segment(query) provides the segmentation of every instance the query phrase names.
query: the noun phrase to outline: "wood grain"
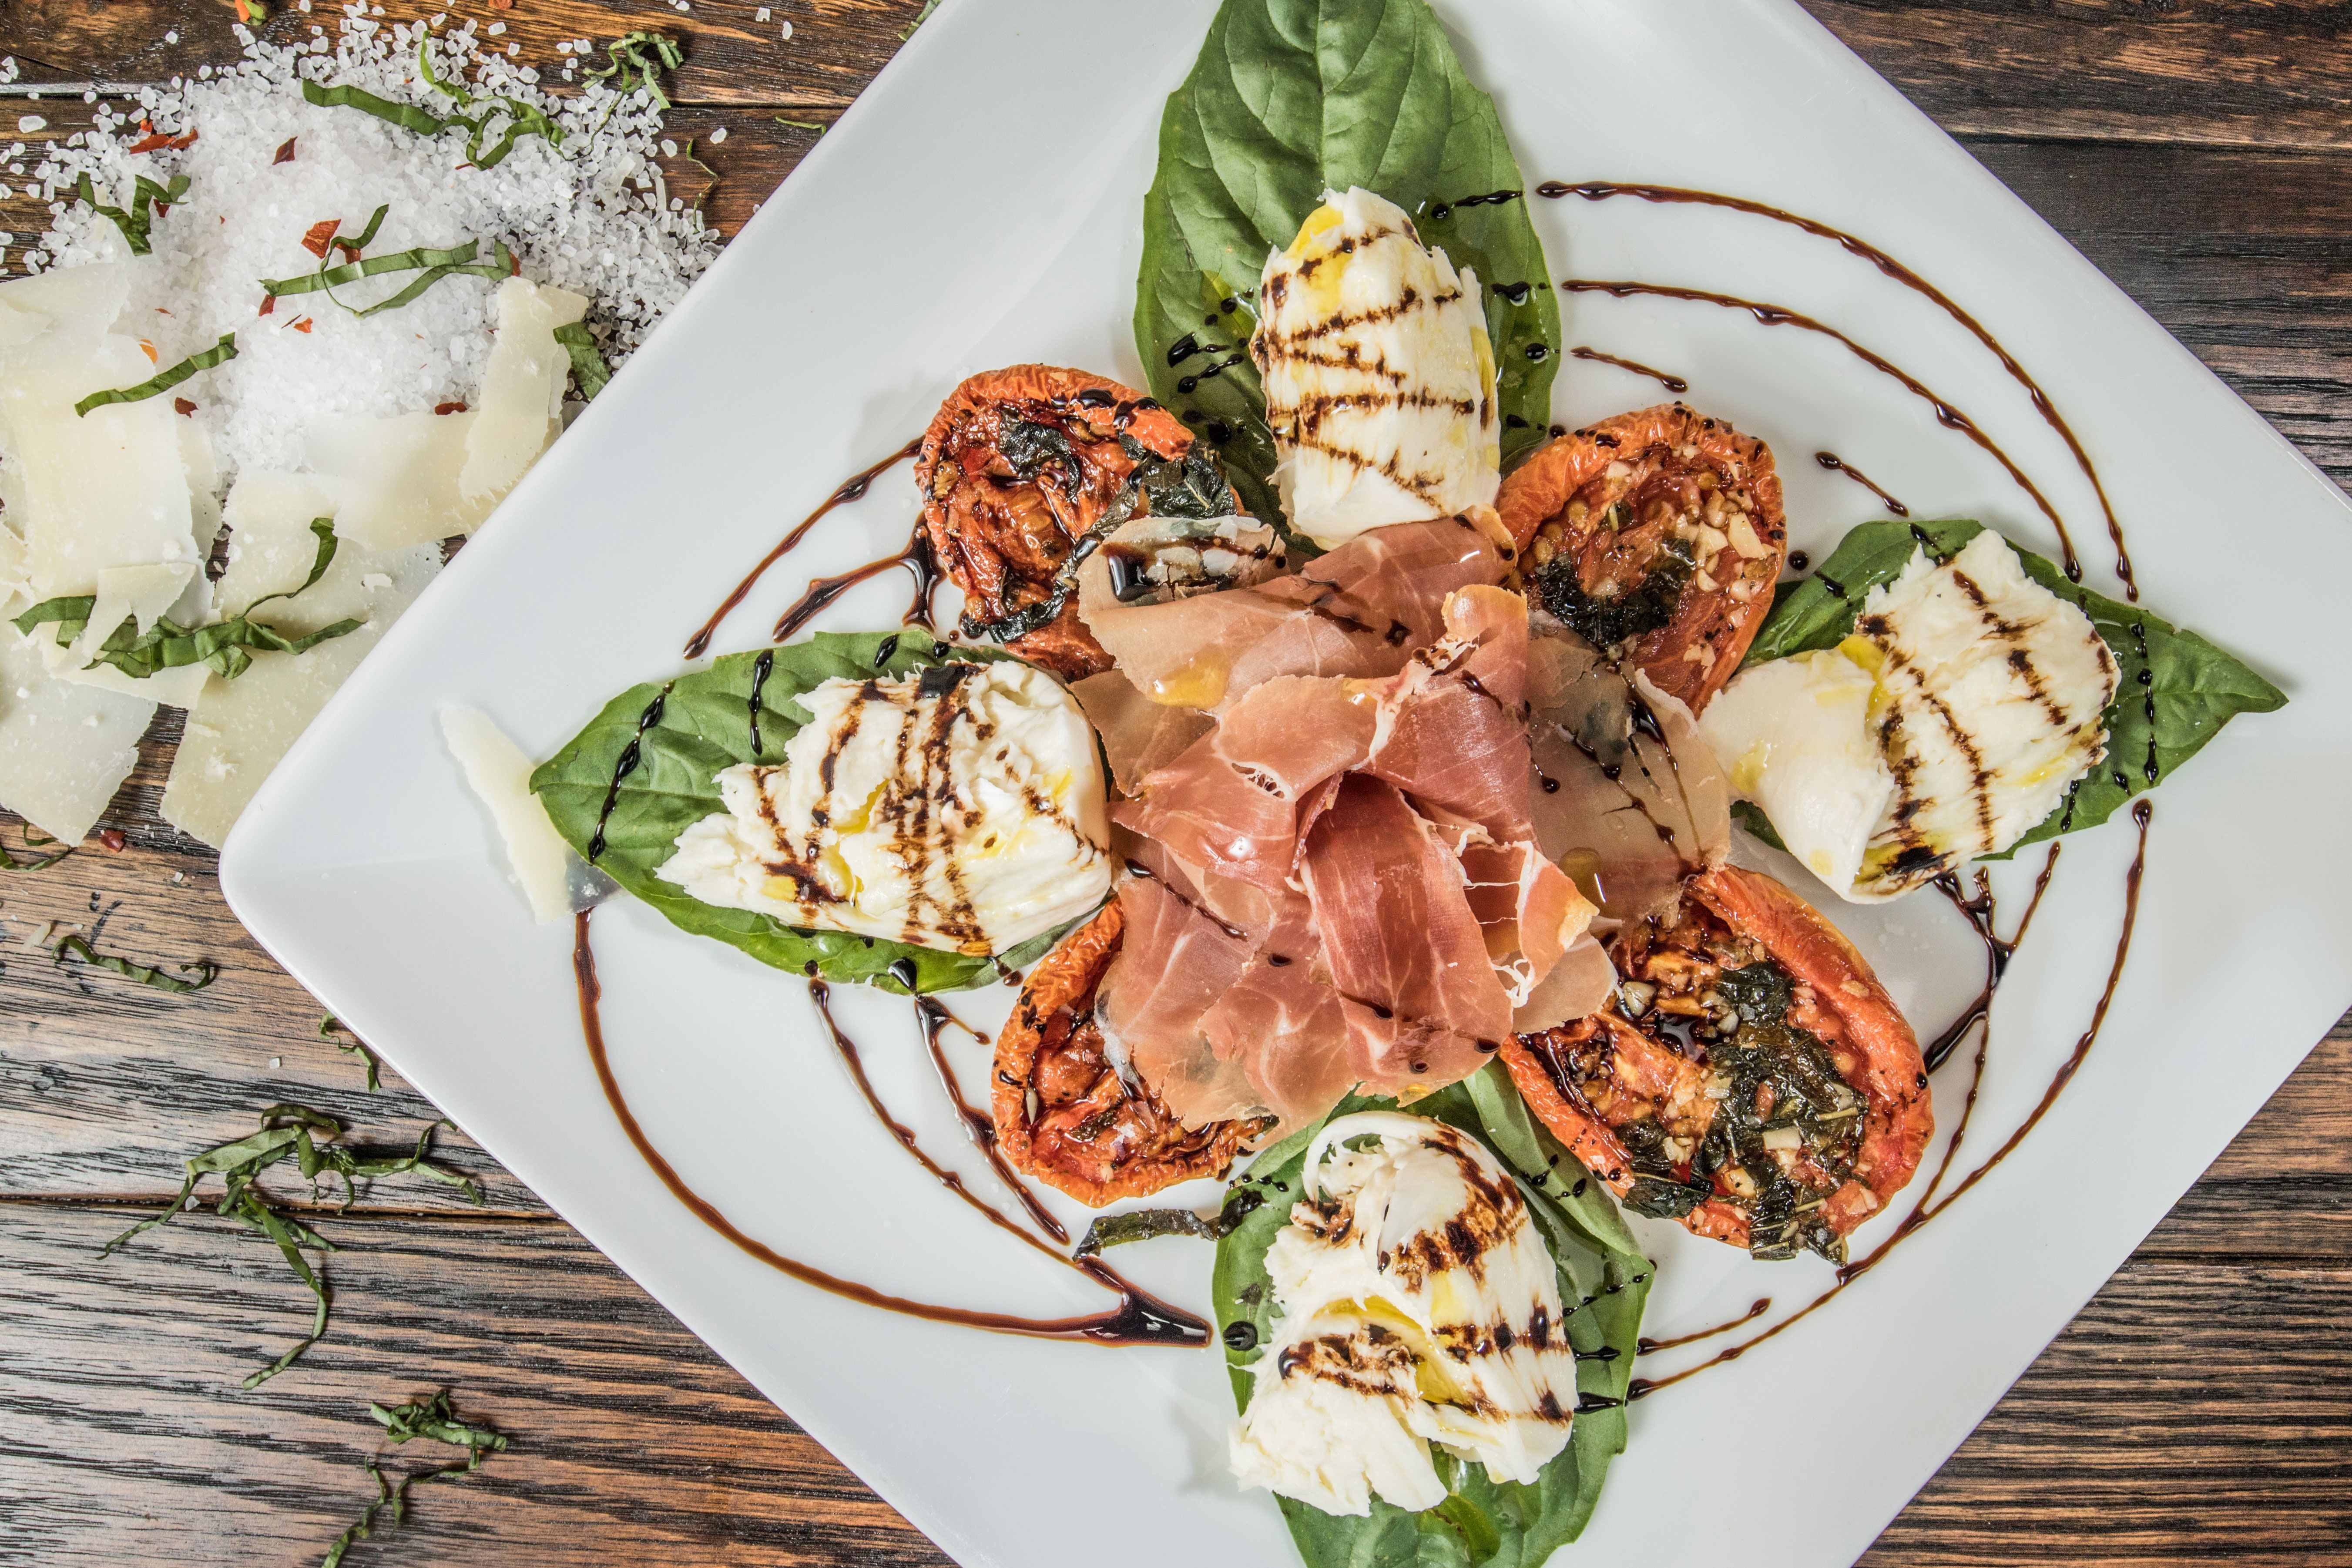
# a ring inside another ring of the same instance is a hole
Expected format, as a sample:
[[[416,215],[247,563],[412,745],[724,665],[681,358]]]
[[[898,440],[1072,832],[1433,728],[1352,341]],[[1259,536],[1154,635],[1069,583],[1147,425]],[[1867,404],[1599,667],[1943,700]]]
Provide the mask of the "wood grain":
[[[96,1245],[174,1187],[184,1154],[249,1130],[260,1106],[291,1098],[346,1118],[366,1146],[406,1142],[433,1110],[394,1079],[371,1096],[360,1064],[317,1037],[318,1006],[250,942],[218,900],[213,855],[163,826],[154,809],[178,730],[164,715],[104,823],[127,839],[36,877],[0,878],[0,1556],[58,1563],[312,1561],[369,1495],[358,1458],[382,1447],[363,1405],[455,1384],[461,1410],[513,1434],[519,1447],[460,1485],[422,1489],[407,1539],[362,1546],[352,1561],[588,1563],[941,1563],[940,1554],[461,1136],[444,1132],[447,1158],[491,1184],[483,1212],[421,1183],[386,1182],[349,1216],[328,1216],[336,1325],[292,1372],[247,1395],[234,1383],[302,1331],[309,1301],[269,1248],[206,1215],[189,1215],[102,1263]],[[2025,1563],[2289,1564],[2352,1559],[2352,1020],[2329,1037],[1864,1559],[1873,1568]],[[2231,6],[2192,0],[1806,0],[1809,8],[1938,120],[2336,479],[2352,480],[2352,5],[2307,0]],[[731,235],[817,140],[776,117],[829,124],[892,53],[920,0],[782,0],[761,24],[751,4],[465,0],[446,14],[492,25],[554,80],[552,41],[655,26],[687,41],[669,130],[717,174],[703,211]],[[0,39],[35,81],[135,85],[232,59],[237,41],[220,0],[6,0]],[[48,921],[100,923],[100,946],[150,962],[209,957],[225,970],[206,992],[170,998],[50,960],[26,939]],[[79,94],[0,101],[0,166],[88,122]],[[13,172],[0,210],[12,267],[49,215]],[[262,35],[290,41],[333,19],[319,0],[312,14],[279,5]],[[681,156],[665,168],[672,190],[692,195],[698,178]]]

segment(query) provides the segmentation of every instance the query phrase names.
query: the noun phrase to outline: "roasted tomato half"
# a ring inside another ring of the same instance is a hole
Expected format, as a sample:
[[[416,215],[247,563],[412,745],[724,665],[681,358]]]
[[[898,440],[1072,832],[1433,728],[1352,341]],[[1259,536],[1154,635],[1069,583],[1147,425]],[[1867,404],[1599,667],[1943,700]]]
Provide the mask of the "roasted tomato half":
[[[1503,481],[1496,507],[1526,555],[1531,587],[1547,610],[1622,665],[1633,665],[1696,713],[1735,672],[1769,611],[1788,549],[1781,490],[1769,447],[1678,403],[1625,414],[1549,442]]]
[[[1188,430],[1157,402],[1114,381],[1078,371],[1031,363],[970,377],[944,403],[926,433],[917,461],[926,536],[937,564],[967,595],[962,627],[967,636],[992,637],[1068,680],[1106,670],[1112,662],[1076,615],[1076,563],[1111,529],[1133,515],[1228,515],[1235,510],[1232,490]]]
[[[1099,978],[1120,946],[1124,917],[1116,900],[1063,941],[1032,973],[1011,1020],[997,1037],[991,1107],[999,1147],[1013,1165],[1092,1206],[1150,1194],[1190,1178],[1222,1176],[1261,1124],[1219,1121],[1199,1130],[1187,1130],[1148,1086],[1130,1086],[1109,1061],[1093,1008]]]
[[[1505,1044],[1505,1062],[1527,1101],[1549,1129],[1630,1207],[1774,1259],[1808,1248],[1843,1263],[1847,1234],[1886,1205],[1913,1175],[1934,1129],[1928,1083],[1915,1034],[1861,955],[1810,905],[1769,876],[1726,867],[1693,878],[1674,922],[1643,921],[1622,932],[1611,953],[1624,979],[1604,1012]]]

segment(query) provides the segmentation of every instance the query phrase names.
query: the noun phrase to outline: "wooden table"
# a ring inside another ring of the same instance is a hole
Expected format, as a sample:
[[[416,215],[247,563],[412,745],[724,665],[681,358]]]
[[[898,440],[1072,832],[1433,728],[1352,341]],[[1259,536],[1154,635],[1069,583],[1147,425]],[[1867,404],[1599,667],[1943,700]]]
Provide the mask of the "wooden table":
[[[370,1491],[358,1462],[382,1447],[364,1405],[455,1386],[461,1409],[513,1434],[517,1447],[463,1485],[425,1489],[403,1535],[360,1548],[352,1562],[940,1563],[944,1558],[514,1181],[457,1136],[443,1145],[489,1187],[483,1210],[397,1182],[317,1227],[334,1241],[335,1328],[294,1371],[247,1394],[236,1380],[294,1340],[309,1309],[272,1249],[202,1214],[101,1262],[98,1244],[172,1192],[184,1154],[249,1131],[259,1107],[296,1100],[350,1120],[373,1146],[411,1139],[432,1109],[396,1082],[369,1094],[357,1062],[318,1036],[319,1007],[246,936],[217,895],[214,859],[156,816],[177,719],[164,716],[106,821],[127,846],[88,848],[51,872],[0,882],[0,1557],[53,1563],[313,1562]],[[2352,1562],[2352,1019],[2334,1033],[1868,1553],[1868,1564]],[[2232,6],[2191,0],[1807,0],[1810,8],[1942,123],[2340,481],[2352,464],[2352,15],[2321,0]],[[730,233],[815,139],[775,119],[830,122],[891,54],[920,0],[770,0],[791,41],[743,0],[694,0],[693,9],[572,0],[455,0],[544,62],[555,39],[659,26],[688,41],[671,124],[717,171],[704,210]],[[229,7],[214,0],[5,0],[0,41],[34,81],[135,85],[233,58]],[[54,966],[26,940],[45,921],[104,924],[107,948],[160,959],[216,959],[219,983],[184,999]],[[0,204],[13,264],[47,214],[23,197]],[[265,37],[296,38],[331,8],[275,5]],[[53,136],[87,121],[79,90],[41,102]],[[2259,519],[2213,519],[2218,549]],[[700,176],[678,161],[668,189],[695,196]]]

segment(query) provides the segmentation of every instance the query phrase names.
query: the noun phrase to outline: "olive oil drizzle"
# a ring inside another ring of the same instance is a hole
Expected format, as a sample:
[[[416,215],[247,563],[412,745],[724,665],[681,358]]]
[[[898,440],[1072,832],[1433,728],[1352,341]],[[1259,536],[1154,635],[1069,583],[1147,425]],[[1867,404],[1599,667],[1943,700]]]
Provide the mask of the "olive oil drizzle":
[[[930,1304],[892,1295],[789,1258],[739,1229],[722,1212],[694,1191],[654,1145],[635,1118],[611,1068],[600,1018],[601,990],[590,940],[591,910],[576,913],[573,964],[583,1036],[606,1100],[638,1154],[688,1211],[749,1255],[798,1281],[869,1307],[913,1317],[1019,1336],[1117,1345],[1146,1344],[1194,1346],[1208,1342],[1209,1329],[1199,1320],[1143,1292],[1097,1259],[1062,1260],[1119,1295],[1119,1304],[1110,1311],[1088,1317],[1046,1320]]]
[[[898,463],[914,458],[921,448],[923,437],[919,437],[887,457],[844,481],[827,499],[782,538],[740,583],[686,644],[682,655],[688,658],[700,658],[707,650],[717,629],[729,615],[742,603],[767,571],[777,562],[795,549],[818,521],[837,507],[864,497],[876,479]]]
[[[1832,339],[1871,367],[1890,377],[1929,404],[1938,425],[1965,436],[1998,461],[2053,526],[2059,539],[2063,571],[2070,581],[2080,582],[2082,567],[2061,514],[2032,479],[1973,419],[1908,372],[1832,326],[1784,306],[1699,289],[1629,280],[1570,279],[1561,280],[1560,289],[1573,293],[1600,292],[1620,299],[1646,296],[1709,303],[1746,311],[1766,326],[1792,326]]]
[[[2025,390],[2037,414],[2060,436],[2097,496],[2116,556],[2116,571],[2129,601],[2137,602],[2139,593],[2122,527],[2095,466],[2078,437],[2040,384],[1980,321],[1913,268],[1856,236],[1815,220],[1754,200],[1684,187],[1593,181],[1576,184],[1548,180],[1537,187],[1539,195],[1555,199],[1573,195],[1594,202],[1629,195],[1654,204],[1711,205],[1764,217],[1828,240],[1934,303],[1990,352],[2009,375]],[[2070,579],[2079,581],[2079,566],[2069,547],[2065,563]]]
[[[2059,1067],[2036,1106],[1990,1156],[1969,1171],[1939,1202],[1937,1195],[1951,1169],[1980,1093],[1990,1044],[1990,1030],[1980,1037],[1969,1092],[1958,1125],[1955,1128],[1937,1169],[1924,1193],[1891,1235],[1864,1258],[1839,1268],[1835,1284],[1787,1318],[1685,1370],[1655,1380],[1636,1377],[1628,1388],[1628,1401],[1641,1399],[1712,1367],[1736,1360],[1812,1314],[1879,1264],[1903,1242],[1948,1209],[2011,1153],[2037,1127],[2077,1073],[2099,1037],[2123,975],[2134,932],[2145,868],[2152,805],[2143,797],[2131,807],[2139,840],[2126,879],[2124,917],[2109,975],[2089,1023],[2067,1060]]]

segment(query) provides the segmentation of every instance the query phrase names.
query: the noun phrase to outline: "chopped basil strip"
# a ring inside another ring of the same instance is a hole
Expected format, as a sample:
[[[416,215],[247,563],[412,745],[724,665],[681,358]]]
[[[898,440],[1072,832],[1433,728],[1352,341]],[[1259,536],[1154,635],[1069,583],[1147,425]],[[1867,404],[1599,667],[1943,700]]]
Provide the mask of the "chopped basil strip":
[[[827,128],[824,123],[790,119],[781,116],[772,117],[774,122],[785,127],[811,132],[822,136]]]
[[[262,282],[263,290],[272,298],[324,290],[331,300],[354,316],[362,317],[410,303],[441,279],[457,273],[500,279],[515,272],[515,260],[502,240],[494,241],[494,261],[475,263],[479,243],[474,240],[450,248],[413,247],[404,251],[349,262],[296,277]],[[369,307],[352,307],[334,296],[333,288],[387,272],[420,270],[423,274],[395,294]]]
[[[54,949],[53,963],[61,966],[69,952],[77,953],[87,963],[158,990],[177,994],[192,993],[208,985],[217,977],[218,967],[208,961],[175,966],[184,974],[198,975],[194,981],[173,978],[154,968],[138,964],[118,955],[97,952],[84,937],[78,934],[66,936]]]
[[[137,178],[129,211],[100,202],[89,173],[80,174],[74,188],[79,199],[115,225],[133,255],[151,254],[150,226],[153,218],[168,206],[182,200],[191,182],[186,174],[174,175],[167,185],[162,185],[143,174]]]
[[[288,599],[317,584],[333,560],[338,545],[330,519],[320,518],[310,525],[320,542],[310,574],[300,588],[265,596],[247,607],[246,615],[197,627],[184,627],[166,616],[159,616],[146,633],[139,633],[133,617],[126,616],[94,653],[91,663],[110,666],[134,680],[149,678],[165,669],[203,663],[224,679],[236,679],[251,667],[253,651],[300,654],[322,643],[354,632],[366,623],[350,617],[296,638],[249,618],[252,611],[275,599]],[[95,605],[95,595],[76,595],[46,600],[15,618],[15,626],[27,636],[41,625],[56,624],[58,643],[68,646],[82,636]]]
[[[390,100],[354,86],[326,87],[307,79],[300,84],[305,101],[319,107],[352,107],[417,133],[430,136],[452,128],[467,132],[467,160],[476,168],[488,170],[503,160],[523,135],[540,134],[552,146],[562,146],[562,129],[544,112],[524,100],[502,96],[472,114],[436,115],[421,107]],[[482,102],[457,84],[443,82],[432,69],[426,40],[419,38],[417,59],[420,76],[432,89],[454,100],[462,111]],[[494,144],[488,141],[491,120],[502,112],[509,117],[504,133]]]
[[[193,354],[147,381],[130,387],[99,391],[80,399],[74,405],[77,416],[86,417],[92,409],[105,405],[134,403],[154,397],[184,383],[201,371],[224,363],[238,355],[234,333],[225,334],[213,348]]]
[[[381,1062],[370,1047],[354,1035],[349,1042],[334,1041],[337,1050],[345,1054],[356,1053],[365,1063],[367,1070],[367,1089],[373,1093],[381,1089],[380,1075]],[[332,1014],[323,1015],[319,1026],[320,1038],[332,1040],[336,1033],[348,1031]]]
[[[660,86],[661,72],[677,68],[684,58],[678,45],[666,35],[643,29],[632,31],[607,46],[608,65],[585,68],[582,74],[591,79],[617,79],[614,89],[625,96],[633,87],[647,93],[657,109],[666,111],[673,106]],[[608,106],[606,119],[613,112]]]
[[[320,1275],[301,1254],[305,1247],[324,1253],[337,1248],[310,1227],[277,1209],[254,1184],[264,1170],[290,1159],[318,1197],[322,1177],[341,1177],[344,1186],[343,1211],[357,1198],[356,1181],[411,1173],[461,1189],[478,1205],[485,1200],[480,1186],[468,1178],[429,1163],[427,1156],[437,1121],[425,1125],[411,1154],[367,1158],[333,1143],[346,1129],[333,1117],[300,1105],[281,1102],[262,1111],[257,1133],[209,1149],[185,1161],[184,1184],[165,1208],[113,1237],[100,1251],[106,1258],[144,1232],[166,1224],[188,1207],[195,1184],[205,1174],[221,1174],[225,1184],[215,1212],[245,1224],[276,1244],[293,1273],[315,1296],[311,1332],[268,1366],[243,1380],[240,1386],[248,1390],[281,1372],[324,1335],[329,1321],[329,1295]]]
[[[573,322],[553,329],[553,338],[568,352],[583,401],[592,401],[611,380],[611,372],[596,345],[593,336],[584,323]]]
[[[1097,1256],[1107,1247],[1172,1235],[1219,1240],[1227,1233],[1220,1216],[1204,1215],[1186,1209],[1154,1209],[1096,1217],[1075,1250],[1077,1257]]]
[[[351,107],[420,134],[432,135],[446,128],[446,122],[420,107],[389,100],[360,88],[346,85],[329,88],[306,79],[300,85],[305,100],[315,107]]]
[[[401,1445],[419,1436],[466,1449],[465,1461],[415,1472],[403,1478],[396,1487],[387,1482],[373,1458],[362,1462],[378,1488],[378,1497],[367,1504],[360,1519],[338,1536],[323,1560],[320,1568],[337,1568],[352,1543],[373,1535],[379,1512],[389,1504],[393,1511],[387,1532],[404,1522],[408,1491],[415,1483],[460,1477],[479,1468],[488,1453],[506,1450],[509,1439],[491,1429],[470,1426],[457,1419],[447,1389],[437,1392],[430,1400],[388,1407],[371,1402],[368,1414],[384,1427],[391,1441]]]
[[[61,847],[45,857],[18,862],[4,847],[0,847],[0,873],[40,871],[55,865],[72,853],[71,847]],[[37,830],[26,825],[25,830],[25,849],[28,853],[47,846],[56,845],[59,841],[41,834],[37,845],[34,837]]]

